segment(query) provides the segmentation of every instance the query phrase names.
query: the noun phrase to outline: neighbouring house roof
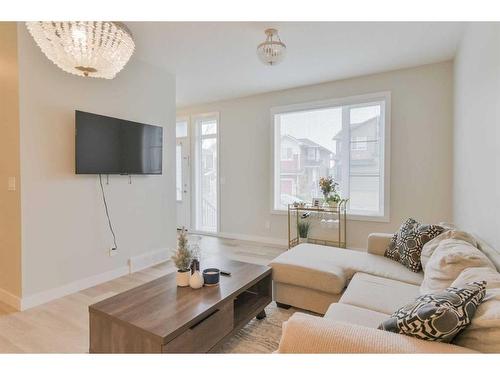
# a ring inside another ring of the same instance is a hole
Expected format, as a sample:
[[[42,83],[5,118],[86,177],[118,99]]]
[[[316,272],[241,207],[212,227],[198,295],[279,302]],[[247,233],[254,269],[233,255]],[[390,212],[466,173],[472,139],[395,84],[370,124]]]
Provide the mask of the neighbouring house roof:
[[[302,147],[302,146],[309,147],[315,147],[328,153],[332,153],[334,152],[330,150],[311,140],[307,138],[302,138],[298,139],[290,135],[283,135],[282,138],[288,138],[293,141],[297,142],[298,145]]]
[[[374,123],[372,122],[376,122],[377,118],[378,117],[374,117],[362,122],[354,124],[351,125],[351,131],[369,125]],[[333,138],[333,140],[337,140],[342,139],[343,135],[343,129],[341,129]]]

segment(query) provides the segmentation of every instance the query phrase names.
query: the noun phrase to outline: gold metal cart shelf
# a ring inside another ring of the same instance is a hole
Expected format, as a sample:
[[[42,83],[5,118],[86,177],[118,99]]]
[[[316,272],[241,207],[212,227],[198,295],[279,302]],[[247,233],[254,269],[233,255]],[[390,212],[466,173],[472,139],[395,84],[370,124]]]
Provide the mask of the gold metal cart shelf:
[[[300,242],[298,226],[302,213],[308,212],[312,214],[325,215],[330,215],[338,220],[337,236],[337,240],[313,238],[306,238],[309,243],[346,248],[346,226],[347,222],[346,217],[346,206],[349,199],[342,199],[337,205],[336,207],[326,206],[314,206],[310,204],[299,206],[292,204],[288,204],[288,247],[289,249],[299,244]],[[294,214],[295,216],[295,231],[296,235],[292,235],[292,223]]]

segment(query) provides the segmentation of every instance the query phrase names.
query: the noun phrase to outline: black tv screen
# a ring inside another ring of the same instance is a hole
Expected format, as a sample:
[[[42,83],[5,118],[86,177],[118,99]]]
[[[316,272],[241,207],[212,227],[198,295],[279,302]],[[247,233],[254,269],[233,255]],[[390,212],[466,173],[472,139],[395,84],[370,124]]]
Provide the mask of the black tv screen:
[[[163,131],[162,127],[149,125],[75,110],[76,144],[76,174],[162,174],[162,157]]]

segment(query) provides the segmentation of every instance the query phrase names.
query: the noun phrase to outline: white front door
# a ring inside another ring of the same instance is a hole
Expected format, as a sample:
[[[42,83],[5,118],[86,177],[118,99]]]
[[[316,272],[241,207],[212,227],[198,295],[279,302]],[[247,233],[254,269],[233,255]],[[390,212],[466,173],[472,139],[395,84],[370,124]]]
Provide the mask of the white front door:
[[[219,117],[217,112],[210,114],[202,114],[193,116],[192,121],[194,129],[194,147],[193,179],[194,187],[192,191],[194,195],[193,226],[196,231],[217,233],[219,229],[219,192],[218,149]]]
[[[190,185],[189,181],[190,173],[189,139],[190,138],[184,137],[186,138],[177,138],[176,147],[176,189],[177,211],[177,227],[180,228],[184,227],[190,229]]]

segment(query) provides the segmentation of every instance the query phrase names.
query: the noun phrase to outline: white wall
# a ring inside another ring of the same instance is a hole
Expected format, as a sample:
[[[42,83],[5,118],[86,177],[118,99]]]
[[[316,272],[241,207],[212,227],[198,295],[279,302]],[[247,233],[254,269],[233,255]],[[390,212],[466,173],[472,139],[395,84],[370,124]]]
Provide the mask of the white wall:
[[[175,245],[175,187],[174,183],[175,111],[175,81],[172,75],[134,59],[113,80],[87,79],[65,73],[50,62],[37,47],[23,24],[18,24],[19,47],[20,101],[22,200],[22,244],[23,300],[37,300],[37,292],[52,295],[79,285],[79,281],[85,278],[87,283],[100,278],[95,275],[114,276],[126,270],[128,257],[158,249],[173,249]],[[97,176],[75,175],[74,109],[164,126],[163,176],[134,176],[130,186],[126,176],[110,176],[110,185],[105,185],[111,215],[117,236],[119,254],[113,258],[107,254],[112,242],[108,229]]]
[[[455,60],[454,80],[455,84],[454,141],[454,183],[453,216],[455,223],[464,229],[475,233],[493,247],[500,250],[500,136],[500,25],[496,23],[470,23],[466,31]]]
[[[392,91],[391,175],[390,223],[351,221],[348,225],[348,246],[361,248],[365,247],[367,235],[372,232],[391,232],[397,229],[404,219],[410,215],[426,222],[435,222],[451,219],[452,209],[451,187],[452,177],[452,61],[437,64],[274,92],[243,98],[178,109],[178,115],[220,111],[220,147],[221,169],[220,174],[226,181],[221,187],[221,232],[240,236],[263,237],[273,241],[286,239],[286,216],[271,214],[270,170],[271,164],[270,129],[270,108],[276,106],[384,91]],[[270,222],[270,228],[266,229],[266,221]]]

